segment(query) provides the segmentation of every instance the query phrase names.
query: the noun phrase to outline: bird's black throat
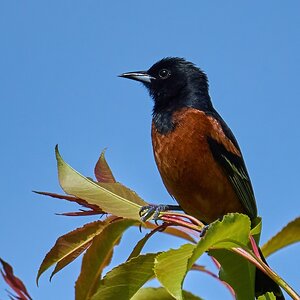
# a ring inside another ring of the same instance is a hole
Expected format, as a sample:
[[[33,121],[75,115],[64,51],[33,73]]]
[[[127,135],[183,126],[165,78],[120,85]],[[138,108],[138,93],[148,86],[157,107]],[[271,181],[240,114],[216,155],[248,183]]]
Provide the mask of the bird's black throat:
[[[192,108],[203,111],[208,114],[211,114],[215,112],[215,110],[212,105],[210,97],[207,93],[205,96],[201,95],[202,97],[188,97],[181,99],[177,96],[175,100],[171,99],[167,102],[165,100],[166,105],[161,105],[162,102],[155,101],[153,112],[153,123],[157,131],[161,134],[167,134],[171,132],[175,129],[177,125],[173,118],[173,114],[178,111],[184,108]]]
[[[159,133],[164,135],[174,130],[176,125],[174,124],[173,119],[173,112],[171,111],[167,111],[163,112],[153,112],[153,123],[155,127]]]

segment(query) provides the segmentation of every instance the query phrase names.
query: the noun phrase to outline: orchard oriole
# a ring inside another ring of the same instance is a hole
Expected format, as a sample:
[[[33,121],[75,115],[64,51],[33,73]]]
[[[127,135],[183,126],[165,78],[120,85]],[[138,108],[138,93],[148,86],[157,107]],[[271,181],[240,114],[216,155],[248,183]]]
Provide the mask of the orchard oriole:
[[[239,145],[232,132],[223,119],[213,107],[209,94],[209,86],[206,74],[192,63],[178,57],[168,57],[156,62],[148,71],[128,72],[119,76],[142,82],[148,90],[154,101],[152,125],[152,141],[155,160],[164,184],[169,193],[174,197],[184,211],[189,214],[208,224],[231,212],[238,212],[247,214],[252,221],[257,217],[257,210],[255,198],[252,186]],[[279,300],[284,299],[280,287],[266,275],[257,269],[255,286],[256,297],[268,291],[273,292]],[[159,210],[165,206],[158,206],[153,208]]]

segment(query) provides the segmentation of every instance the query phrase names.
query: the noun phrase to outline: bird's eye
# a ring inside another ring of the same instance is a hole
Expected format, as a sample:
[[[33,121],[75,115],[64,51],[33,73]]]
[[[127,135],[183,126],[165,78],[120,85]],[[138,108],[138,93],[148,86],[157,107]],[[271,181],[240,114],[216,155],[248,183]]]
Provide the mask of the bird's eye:
[[[159,71],[159,74],[158,74],[161,79],[165,79],[169,77],[171,75],[170,71],[166,69],[163,69]]]

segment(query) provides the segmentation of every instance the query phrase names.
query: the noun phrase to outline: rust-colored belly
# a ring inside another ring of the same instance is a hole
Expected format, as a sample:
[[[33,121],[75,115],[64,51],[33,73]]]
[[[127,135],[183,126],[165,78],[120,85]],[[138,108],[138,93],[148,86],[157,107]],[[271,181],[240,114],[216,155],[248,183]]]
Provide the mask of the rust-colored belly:
[[[244,212],[243,208],[223,170],[214,159],[209,148],[207,141],[207,134],[213,130],[211,123],[204,113],[196,110],[184,110],[174,115],[174,120],[177,124],[175,130],[165,135],[158,133],[154,125],[152,125],[152,140],[155,159],[163,181],[168,191],[176,200],[186,213],[190,214],[203,221],[209,223],[221,217],[228,212]]]

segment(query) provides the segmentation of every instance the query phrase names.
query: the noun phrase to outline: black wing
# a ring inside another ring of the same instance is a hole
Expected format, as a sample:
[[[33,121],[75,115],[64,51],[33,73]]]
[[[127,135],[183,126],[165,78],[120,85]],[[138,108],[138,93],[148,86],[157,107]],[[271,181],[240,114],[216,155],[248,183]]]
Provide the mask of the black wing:
[[[257,216],[257,210],[255,198],[251,182],[242,156],[239,156],[227,150],[224,145],[212,138],[208,136],[208,142],[213,155],[216,161],[222,166],[238,197],[245,209],[250,218],[253,219]],[[221,118],[217,112],[213,112],[212,116],[217,119],[221,126],[227,138],[231,140],[235,147],[240,151],[238,144],[233,134],[222,118]]]

